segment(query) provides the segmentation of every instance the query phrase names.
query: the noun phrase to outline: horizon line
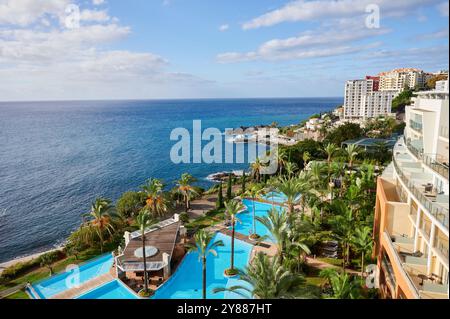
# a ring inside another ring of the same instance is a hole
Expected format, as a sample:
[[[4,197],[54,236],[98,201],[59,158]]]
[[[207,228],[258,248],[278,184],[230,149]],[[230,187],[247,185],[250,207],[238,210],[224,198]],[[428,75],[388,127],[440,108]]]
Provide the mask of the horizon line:
[[[262,99],[260,100],[269,99],[310,99],[315,98],[334,99],[339,98],[343,99],[343,96],[320,96],[290,97],[228,97],[220,98],[222,97],[208,98],[129,98],[107,99],[54,99],[32,100],[10,100],[0,101],[0,103],[22,103],[45,102],[108,102],[147,101],[170,101],[193,100],[239,100]]]

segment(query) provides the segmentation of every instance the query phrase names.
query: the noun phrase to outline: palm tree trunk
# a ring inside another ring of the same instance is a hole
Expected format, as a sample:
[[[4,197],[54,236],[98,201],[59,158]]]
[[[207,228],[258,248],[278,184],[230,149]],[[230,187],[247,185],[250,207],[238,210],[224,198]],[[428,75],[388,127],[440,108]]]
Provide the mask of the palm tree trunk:
[[[187,213],[189,209],[188,196],[189,195],[185,195],[185,210]]]
[[[206,269],[206,257],[204,256],[202,257],[203,267],[203,295],[203,299],[206,299],[206,276],[207,272]]]
[[[234,244],[235,238],[235,221],[233,221],[232,229],[231,244],[231,270],[234,270],[234,250],[235,242]]]
[[[142,238],[142,247],[143,255],[144,273],[144,289],[145,293],[148,293],[148,277],[146,260],[145,243],[145,236],[143,233]]]
[[[362,252],[361,263],[361,277],[363,277],[364,273],[364,251]]]
[[[255,207],[255,199],[254,197],[252,202],[253,206],[253,234],[256,235],[256,223],[255,216],[256,212]]]
[[[101,253],[103,253],[103,237],[102,232],[100,229],[99,231],[100,247]]]

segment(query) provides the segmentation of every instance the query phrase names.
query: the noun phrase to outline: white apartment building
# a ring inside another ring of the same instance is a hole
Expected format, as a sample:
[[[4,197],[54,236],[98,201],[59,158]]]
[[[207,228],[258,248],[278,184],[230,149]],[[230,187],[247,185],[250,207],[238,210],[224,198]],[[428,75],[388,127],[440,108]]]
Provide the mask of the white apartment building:
[[[378,91],[378,79],[369,77],[365,79],[347,81],[345,89],[344,114],[344,119],[350,120],[353,119],[364,119],[387,115],[391,113],[392,105],[392,101],[398,92],[393,90],[389,91]]]
[[[403,138],[398,141],[393,152],[393,162],[378,180],[374,228],[375,250],[378,261],[380,292],[384,298],[431,299],[449,299],[449,139],[448,135],[449,117],[449,91],[434,91],[418,92],[411,105],[405,108],[406,126]]]
[[[448,80],[444,80],[446,81],[437,81],[436,83],[435,90],[438,91],[445,91],[443,92],[447,91],[447,92],[449,91],[448,82],[449,84]]]
[[[405,86],[411,89],[418,87],[423,88],[431,75],[421,70],[413,68],[402,68],[400,69],[395,69],[388,72],[384,72],[379,74],[380,79],[380,83],[379,88],[382,91],[395,90],[400,92],[404,90]]]

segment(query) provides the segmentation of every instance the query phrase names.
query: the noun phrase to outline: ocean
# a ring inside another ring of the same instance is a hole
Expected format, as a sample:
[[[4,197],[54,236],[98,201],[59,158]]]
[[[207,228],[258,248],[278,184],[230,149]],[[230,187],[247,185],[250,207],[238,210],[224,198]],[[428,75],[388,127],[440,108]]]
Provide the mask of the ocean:
[[[102,196],[117,200],[123,192],[137,189],[150,177],[162,178],[170,189],[183,172],[189,172],[198,179],[197,184],[204,187],[213,185],[205,177],[219,171],[248,168],[248,164],[174,164],[170,158],[170,150],[176,142],[170,140],[170,132],[177,127],[192,130],[193,120],[202,120],[203,129],[213,127],[222,130],[244,126],[277,123],[284,125],[296,124],[313,114],[330,110],[343,103],[343,98],[286,98],[282,99],[220,99],[186,100],[116,101],[30,102],[0,102],[0,262],[51,248],[63,242],[71,232],[80,225],[84,213],[88,212],[91,202],[97,197]]]

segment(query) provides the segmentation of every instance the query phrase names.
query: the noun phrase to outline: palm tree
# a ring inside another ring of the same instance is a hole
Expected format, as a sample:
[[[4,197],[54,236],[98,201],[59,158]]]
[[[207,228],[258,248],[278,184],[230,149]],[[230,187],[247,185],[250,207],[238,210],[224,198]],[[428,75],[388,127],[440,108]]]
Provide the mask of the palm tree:
[[[280,262],[284,261],[283,260],[283,255],[285,251],[285,248],[289,239],[288,237],[289,231],[289,217],[287,213],[284,209],[280,211],[274,208],[268,211],[267,215],[263,217],[257,216],[256,219],[263,225],[264,225],[269,232],[276,243],[277,247],[277,253],[279,257]]]
[[[358,299],[360,296],[360,286],[357,281],[358,280],[353,280],[353,278],[345,272],[341,273],[334,269],[330,268],[321,271],[320,276],[326,278],[331,288],[331,299]]]
[[[338,200],[332,203],[332,207],[333,211],[337,213],[330,221],[335,233],[338,237],[342,248],[343,260],[342,267],[345,272],[345,265],[349,262],[350,254],[350,247],[354,230],[354,217],[351,209],[345,201]]]
[[[147,197],[146,204],[150,209],[154,216],[160,216],[167,212],[168,207],[166,198],[164,197],[163,190],[164,185],[160,179],[152,178],[147,181],[145,185],[141,186],[141,188]]]
[[[324,148],[324,150],[327,155],[327,162],[329,167],[332,160],[333,156],[339,149],[339,147],[332,143],[328,143]]]
[[[353,163],[356,157],[360,152],[360,148],[355,144],[351,144],[346,147],[345,152],[347,156],[349,167],[350,171],[352,169],[353,165]]]
[[[213,241],[214,235],[213,233],[204,230],[200,230],[194,235],[195,245],[189,245],[189,251],[193,251],[199,253],[199,259],[202,263],[202,276],[203,296],[202,294],[203,299],[206,299],[206,280],[207,268],[206,270],[207,262],[207,257],[210,253],[217,257],[217,251],[214,249],[218,247],[224,246],[224,244],[221,240],[217,241]]]
[[[225,203],[225,207],[227,216],[230,218],[232,227],[231,244],[231,253],[230,268],[225,271],[227,275],[233,276],[237,273],[235,269],[234,268],[234,253],[235,231],[235,226],[237,222],[240,222],[238,218],[237,219],[237,214],[245,209],[241,202],[240,202],[236,200],[232,200]]]
[[[361,253],[361,276],[363,276],[364,272],[364,261],[366,254],[370,253],[372,249],[373,240],[371,234],[371,228],[367,226],[363,226],[365,227],[360,227],[355,230],[352,240],[352,243],[354,247],[357,252]]]
[[[185,174],[182,174],[181,178],[177,183],[178,191],[183,195],[185,203],[185,209],[187,213],[190,208],[190,200],[191,196],[196,195],[198,195],[198,193],[195,189],[191,184],[197,180],[191,175],[187,173],[183,173]]]
[[[305,168],[309,162],[311,158],[311,157],[310,153],[306,151],[306,152],[303,153],[302,157],[304,165]]]
[[[218,288],[214,289],[214,293],[226,291],[232,292],[245,298],[270,299],[293,298],[310,298],[315,297],[306,290],[306,282],[302,275],[292,273],[284,268],[284,266],[279,262],[278,257],[271,258],[260,251],[252,261],[251,264],[246,267],[245,271],[239,271],[239,279],[248,285],[238,285],[227,288]]]
[[[52,264],[56,261],[57,257],[55,254],[51,253],[46,253],[40,257],[40,266],[42,267],[46,267],[48,268],[50,273],[49,276],[52,276],[53,274],[53,269]]]
[[[144,270],[144,292],[146,296],[147,296],[149,292],[148,285],[148,277],[147,268],[146,253],[145,249],[146,245],[146,238],[145,234],[146,230],[157,223],[157,221],[152,218],[147,209],[143,208],[140,212],[135,221],[136,222],[136,226],[138,227],[141,234],[142,240],[142,250]]]
[[[279,174],[280,176],[287,162],[287,156],[286,149],[282,148],[277,148],[276,153],[277,162],[278,164]]]
[[[260,197],[264,192],[264,191],[261,186],[257,185],[252,185],[243,195],[243,196],[247,196],[251,198],[252,200],[253,212],[252,210],[253,220],[253,230],[251,236],[254,239],[260,238],[256,231],[256,218],[255,220],[256,212],[256,208],[255,203],[256,199]]]
[[[255,178],[258,183],[260,182],[260,178],[262,169],[264,168],[264,166],[262,162],[258,156],[253,163],[251,165],[252,174],[253,178]]]
[[[89,213],[82,215],[85,217],[90,219],[87,223],[87,229],[94,231],[98,238],[100,242],[100,249],[103,254],[104,234],[105,231],[112,235],[114,228],[112,221],[112,219],[114,216],[114,206],[111,205],[111,200],[104,198],[98,198],[91,204],[91,209]]]
[[[288,177],[288,178],[292,178],[293,175],[298,168],[298,167],[295,163],[289,162],[288,161],[285,165],[285,169],[287,173]]]
[[[281,179],[279,184],[278,187],[278,191],[282,193],[286,196],[286,202],[288,206],[288,210],[291,215],[294,213],[294,207],[299,201],[301,197],[301,187],[300,183],[298,179]]]

